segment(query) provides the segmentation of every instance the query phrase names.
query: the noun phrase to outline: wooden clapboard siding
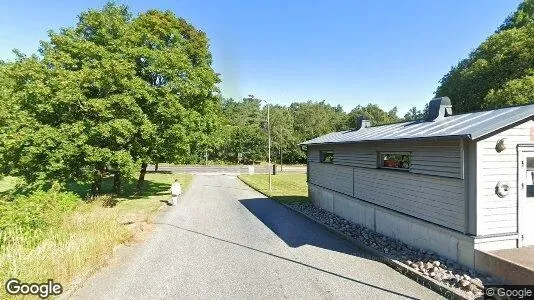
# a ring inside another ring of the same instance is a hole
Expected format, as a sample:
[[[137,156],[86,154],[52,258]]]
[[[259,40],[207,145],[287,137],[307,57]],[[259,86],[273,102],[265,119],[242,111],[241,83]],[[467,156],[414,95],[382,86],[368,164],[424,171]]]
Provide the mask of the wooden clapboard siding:
[[[319,186],[324,187],[353,197],[353,172],[351,167],[345,166],[340,166],[331,164],[321,163],[309,163],[309,182]]]
[[[334,155],[334,164],[340,165],[362,167],[373,168],[377,167],[377,152],[364,152],[352,151],[336,151]]]
[[[307,161],[310,162],[320,162],[320,151],[315,147],[308,147],[307,154]]]
[[[517,232],[517,200],[518,194],[517,179],[517,144],[522,144],[533,143],[530,139],[530,128],[534,127],[534,122],[528,121],[524,123],[477,142],[477,235],[484,235]],[[499,198],[495,192],[495,188],[498,182],[505,182],[509,184],[511,189],[507,197]],[[501,138],[505,138],[506,149],[499,154],[495,149],[496,144]]]
[[[462,162],[460,145],[460,141],[446,141],[442,142],[413,142],[391,143],[365,143],[322,146],[325,150],[334,150],[334,164],[338,165],[368,168],[377,168],[378,164],[378,154],[381,152],[410,152],[412,161],[410,171],[413,173],[456,178],[463,178],[462,169]],[[315,146],[320,150],[321,146]],[[319,154],[313,154],[318,157]]]
[[[410,172],[437,176],[457,178],[463,178],[462,169],[461,147],[459,142],[447,143],[436,143],[432,150],[422,149],[416,148],[412,153],[412,158]]]
[[[354,197],[370,202],[450,228],[460,231],[465,230],[465,192],[462,180],[458,179],[434,177],[397,171],[376,169],[354,169]]]
[[[346,145],[330,145],[323,150],[334,150],[334,164],[326,164],[309,161],[309,182],[316,185],[329,189],[437,224],[463,232],[465,228],[465,188],[463,180],[456,178],[448,178],[451,172],[459,171],[455,176],[459,177],[461,163],[460,146],[459,142],[442,142],[433,144],[420,142],[413,143],[377,143]],[[411,152],[416,163],[422,166],[414,168],[419,173],[405,171],[381,169],[377,168],[377,158],[379,152]],[[444,153],[442,162],[436,159],[440,157],[440,153]],[[413,155],[419,151],[421,156]],[[441,166],[444,170],[438,171]],[[428,165],[424,164],[427,159]]]

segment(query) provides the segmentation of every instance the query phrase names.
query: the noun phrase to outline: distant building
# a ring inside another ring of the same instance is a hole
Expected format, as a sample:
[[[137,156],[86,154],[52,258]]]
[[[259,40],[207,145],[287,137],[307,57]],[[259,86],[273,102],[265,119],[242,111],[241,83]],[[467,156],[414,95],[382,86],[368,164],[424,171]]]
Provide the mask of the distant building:
[[[307,150],[308,183],[309,195],[315,205],[354,222],[411,245],[430,250],[471,267],[475,267],[475,249],[486,251],[522,247],[534,244],[534,105],[515,107],[452,116],[452,106],[449,98],[445,97],[432,100],[429,105],[429,113],[425,120],[372,127],[368,121],[360,119],[356,129],[328,134],[305,142],[300,145]]]

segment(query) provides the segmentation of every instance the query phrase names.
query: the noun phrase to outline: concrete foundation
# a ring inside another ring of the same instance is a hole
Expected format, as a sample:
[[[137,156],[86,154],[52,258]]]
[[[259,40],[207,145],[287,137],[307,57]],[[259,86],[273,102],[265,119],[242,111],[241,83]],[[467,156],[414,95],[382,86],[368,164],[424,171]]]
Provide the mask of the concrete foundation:
[[[517,235],[512,235],[487,238],[469,236],[456,231],[375,205],[313,184],[308,183],[309,196],[314,205],[340,216],[348,220],[366,227],[380,233],[416,247],[429,250],[456,261],[470,268],[476,268],[475,261],[475,249],[482,250],[490,250],[512,248],[517,244]]]

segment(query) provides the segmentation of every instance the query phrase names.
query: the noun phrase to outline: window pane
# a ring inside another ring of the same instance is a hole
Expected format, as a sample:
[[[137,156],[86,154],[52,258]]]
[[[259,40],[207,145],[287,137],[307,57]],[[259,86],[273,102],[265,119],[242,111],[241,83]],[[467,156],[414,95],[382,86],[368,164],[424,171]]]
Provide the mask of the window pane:
[[[334,152],[332,151],[321,151],[320,156],[321,156],[321,160],[319,160],[323,163],[333,163],[334,156]]]
[[[410,154],[387,153],[382,153],[384,154],[381,154],[381,164],[380,166],[384,168],[390,168],[407,170],[410,168],[411,158]]]
[[[532,171],[527,171],[526,174],[526,197],[534,197],[534,172]],[[527,160],[527,169],[528,167],[528,161],[529,157]]]
[[[528,157],[526,158],[527,164],[527,171],[534,171],[534,157]]]

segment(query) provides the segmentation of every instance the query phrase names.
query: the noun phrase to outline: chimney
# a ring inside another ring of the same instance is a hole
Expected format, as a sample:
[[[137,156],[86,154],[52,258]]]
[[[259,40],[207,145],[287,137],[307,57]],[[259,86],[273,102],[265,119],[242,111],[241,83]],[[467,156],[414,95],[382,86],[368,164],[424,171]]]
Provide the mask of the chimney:
[[[432,99],[429,103],[428,108],[428,112],[426,117],[426,121],[430,122],[434,121],[438,121],[444,118],[452,115],[452,107],[451,100],[447,97],[443,97],[439,98]]]
[[[364,118],[366,117],[363,116],[359,116],[357,119],[356,130],[358,130],[366,128],[370,128],[371,126],[371,121]]]

